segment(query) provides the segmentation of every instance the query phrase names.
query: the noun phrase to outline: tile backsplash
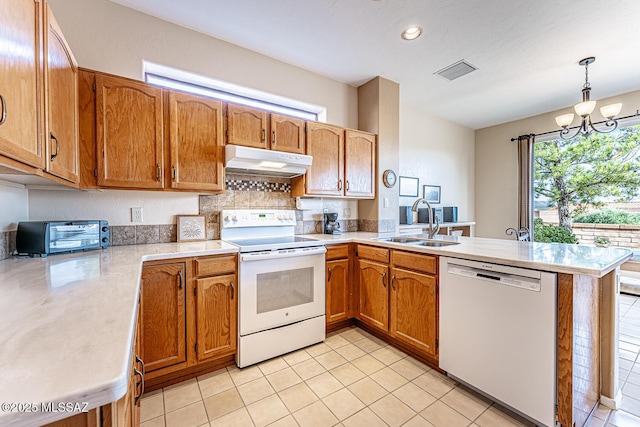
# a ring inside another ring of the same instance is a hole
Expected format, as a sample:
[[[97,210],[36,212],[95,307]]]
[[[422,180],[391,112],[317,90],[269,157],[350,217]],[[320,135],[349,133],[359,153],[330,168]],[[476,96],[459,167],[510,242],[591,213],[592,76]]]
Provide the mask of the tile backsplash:
[[[16,230],[10,231],[0,231],[0,260],[2,260],[10,257],[15,250],[16,246]]]

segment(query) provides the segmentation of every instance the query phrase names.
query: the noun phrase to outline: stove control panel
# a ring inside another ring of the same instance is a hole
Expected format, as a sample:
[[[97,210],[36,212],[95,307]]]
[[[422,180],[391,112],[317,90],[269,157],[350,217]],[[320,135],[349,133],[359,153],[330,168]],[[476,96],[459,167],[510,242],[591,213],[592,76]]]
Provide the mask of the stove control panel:
[[[223,228],[248,227],[281,226],[296,226],[296,220],[295,211],[291,210],[223,210],[221,213],[221,224]]]

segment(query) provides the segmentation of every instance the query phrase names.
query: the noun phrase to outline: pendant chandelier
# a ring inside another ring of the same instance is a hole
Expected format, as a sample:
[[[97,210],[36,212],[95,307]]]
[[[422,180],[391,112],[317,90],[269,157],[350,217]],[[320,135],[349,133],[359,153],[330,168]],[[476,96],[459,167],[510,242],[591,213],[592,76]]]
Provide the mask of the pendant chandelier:
[[[574,110],[581,118],[581,125],[572,133],[569,125],[573,122],[574,114],[570,113],[558,116],[555,119],[557,124],[561,127],[560,136],[563,139],[570,139],[580,134],[587,136],[593,132],[602,133],[608,133],[614,131],[618,126],[618,122],[614,119],[620,112],[622,108],[622,103],[616,103],[604,106],[600,108],[600,112],[606,120],[602,122],[603,127],[599,129],[593,123],[591,119],[591,114],[594,110],[596,106],[596,101],[590,101],[590,93],[591,87],[588,78],[588,66],[595,61],[595,57],[588,57],[580,61],[579,64],[585,67],[585,81],[582,91],[582,101],[574,106]]]

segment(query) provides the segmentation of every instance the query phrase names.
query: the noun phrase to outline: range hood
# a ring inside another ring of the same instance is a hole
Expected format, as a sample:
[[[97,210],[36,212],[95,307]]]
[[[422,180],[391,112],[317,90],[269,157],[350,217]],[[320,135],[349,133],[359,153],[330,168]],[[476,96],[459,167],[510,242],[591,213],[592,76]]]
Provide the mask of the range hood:
[[[307,169],[312,163],[312,156],[249,147],[232,145],[226,145],[226,173],[234,173],[278,177],[285,177],[289,178],[305,174]]]

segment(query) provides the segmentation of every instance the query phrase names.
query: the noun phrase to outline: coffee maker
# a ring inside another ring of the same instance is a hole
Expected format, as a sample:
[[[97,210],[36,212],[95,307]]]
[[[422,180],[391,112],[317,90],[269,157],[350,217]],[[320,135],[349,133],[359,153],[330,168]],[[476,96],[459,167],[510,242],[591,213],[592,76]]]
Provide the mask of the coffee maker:
[[[337,220],[339,214],[334,212],[335,213],[324,213],[324,234],[341,234],[340,225]]]

